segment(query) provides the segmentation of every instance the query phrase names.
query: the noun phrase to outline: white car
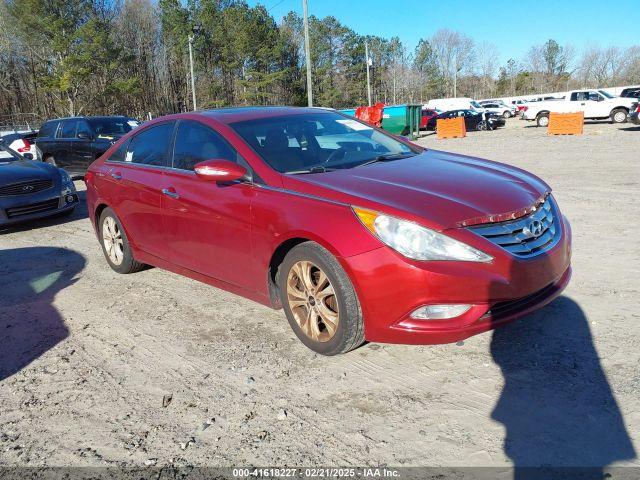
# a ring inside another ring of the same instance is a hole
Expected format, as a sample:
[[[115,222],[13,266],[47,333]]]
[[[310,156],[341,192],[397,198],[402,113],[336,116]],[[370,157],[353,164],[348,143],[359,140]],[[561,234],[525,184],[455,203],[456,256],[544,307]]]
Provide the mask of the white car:
[[[486,110],[491,113],[503,116],[505,118],[509,118],[514,116],[517,109],[513,107],[508,106],[502,102],[492,101],[490,102],[481,102],[480,105]]]
[[[423,106],[423,108],[443,111],[462,110],[472,110],[483,113],[485,110],[476,100],[466,97],[457,97],[455,98],[445,98],[429,100],[427,104]]]
[[[21,131],[23,132],[6,133],[2,134],[0,138],[6,146],[24,156],[26,154],[31,154],[33,160],[38,158],[36,146],[34,141],[37,136],[38,131]]]
[[[605,119],[610,118],[613,123],[623,123],[627,121],[628,114],[636,100],[629,98],[616,97],[605,91],[593,89],[594,90],[576,90],[568,92],[563,99],[534,102],[528,103],[521,117],[527,120],[535,120],[538,126],[546,127],[549,122],[549,114],[553,112],[565,113],[574,112],[584,112],[584,119]]]

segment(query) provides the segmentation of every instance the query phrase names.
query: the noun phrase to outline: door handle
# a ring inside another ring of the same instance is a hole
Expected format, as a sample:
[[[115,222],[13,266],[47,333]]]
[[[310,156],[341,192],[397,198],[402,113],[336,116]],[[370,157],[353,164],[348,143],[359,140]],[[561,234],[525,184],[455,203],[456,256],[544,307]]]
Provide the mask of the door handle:
[[[116,180],[120,180],[122,179],[122,175],[118,172],[114,173],[112,173],[110,174],[112,178]]]
[[[162,189],[162,193],[174,199],[178,199],[180,196],[175,190],[171,189]]]

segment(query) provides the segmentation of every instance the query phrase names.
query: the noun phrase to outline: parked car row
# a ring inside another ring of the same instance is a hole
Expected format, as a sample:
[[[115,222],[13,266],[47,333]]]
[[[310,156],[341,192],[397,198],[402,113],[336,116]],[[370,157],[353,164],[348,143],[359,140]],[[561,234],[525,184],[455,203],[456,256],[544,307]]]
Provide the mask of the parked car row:
[[[535,121],[538,126],[544,127],[548,125],[550,112],[584,112],[584,119],[610,119],[614,123],[622,123],[626,122],[633,105],[638,100],[631,98],[614,96],[603,90],[576,90],[567,92],[565,98],[553,100],[528,103],[522,113],[522,118],[526,120]]]
[[[494,130],[505,125],[505,116],[493,113],[488,111],[482,112],[469,109],[459,109],[442,112],[437,110],[423,109],[423,120],[421,123],[421,128],[430,131],[436,131],[437,127],[437,121],[440,119],[449,119],[459,117],[464,117],[465,127],[467,131],[471,131]]]

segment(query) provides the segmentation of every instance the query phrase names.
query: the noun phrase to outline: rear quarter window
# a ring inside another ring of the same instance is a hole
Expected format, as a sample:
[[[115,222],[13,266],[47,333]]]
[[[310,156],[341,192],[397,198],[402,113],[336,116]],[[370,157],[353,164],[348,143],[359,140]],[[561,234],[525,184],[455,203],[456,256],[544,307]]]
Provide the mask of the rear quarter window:
[[[57,121],[48,121],[50,122],[45,122],[41,127],[38,133],[38,138],[53,137],[56,131],[59,122]]]
[[[174,126],[174,122],[168,122],[148,128],[134,136],[130,141],[126,152],[124,161],[137,164],[160,166],[169,166],[169,148],[172,138]]]

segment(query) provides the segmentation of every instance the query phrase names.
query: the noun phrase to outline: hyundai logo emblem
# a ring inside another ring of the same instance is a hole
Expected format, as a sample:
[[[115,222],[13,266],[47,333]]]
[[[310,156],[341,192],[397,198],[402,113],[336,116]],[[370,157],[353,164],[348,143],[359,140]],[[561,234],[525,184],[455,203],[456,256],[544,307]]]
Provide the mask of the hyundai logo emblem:
[[[527,236],[536,238],[540,236],[543,232],[543,225],[541,221],[537,220],[533,220],[522,230]]]
[[[23,191],[28,192],[33,190],[35,188],[31,185],[26,185],[22,187]]]

